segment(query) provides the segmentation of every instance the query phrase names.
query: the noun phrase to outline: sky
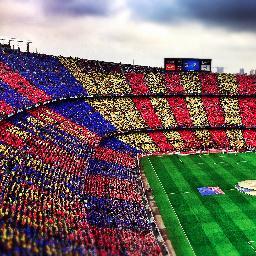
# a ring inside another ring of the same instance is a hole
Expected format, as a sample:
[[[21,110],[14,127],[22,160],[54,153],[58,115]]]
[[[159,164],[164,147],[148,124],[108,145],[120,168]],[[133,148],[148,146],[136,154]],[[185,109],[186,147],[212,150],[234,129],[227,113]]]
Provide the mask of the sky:
[[[242,66],[248,72],[252,69],[256,69],[256,0],[0,0],[0,38],[16,38],[20,40],[32,40],[31,49],[43,53],[57,55],[79,57],[89,59],[127,63],[133,62],[138,65],[155,66],[163,66],[164,57],[184,57],[207,58],[213,59],[213,67],[223,66],[226,72],[237,73]],[[21,48],[25,50],[25,46],[21,44]]]

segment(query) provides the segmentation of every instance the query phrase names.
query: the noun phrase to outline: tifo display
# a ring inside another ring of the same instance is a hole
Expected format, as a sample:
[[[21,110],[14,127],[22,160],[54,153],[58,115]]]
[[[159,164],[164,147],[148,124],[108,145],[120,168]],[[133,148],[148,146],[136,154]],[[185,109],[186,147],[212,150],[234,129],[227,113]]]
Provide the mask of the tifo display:
[[[254,151],[256,144],[256,76],[225,74],[217,74],[209,72],[167,72],[161,68],[138,66],[68,57],[18,52],[8,49],[0,50],[0,253],[6,255],[165,255],[171,252],[164,232],[156,223],[146,190],[145,183],[138,162],[140,158],[146,154],[163,154],[173,152],[191,152],[216,149],[238,151]],[[200,183],[196,188],[206,187],[215,193],[225,192],[219,198],[225,197],[227,193],[224,185]],[[235,184],[243,180],[256,178],[242,175]],[[204,201],[216,196],[202,196],[196,191]],[[170,188],[175,183],[168,181]],[[248,195],[235,191],[243,196]],[[170,234],[175,230],[170,229]],[[189,69],[191,63],[187,63]]]

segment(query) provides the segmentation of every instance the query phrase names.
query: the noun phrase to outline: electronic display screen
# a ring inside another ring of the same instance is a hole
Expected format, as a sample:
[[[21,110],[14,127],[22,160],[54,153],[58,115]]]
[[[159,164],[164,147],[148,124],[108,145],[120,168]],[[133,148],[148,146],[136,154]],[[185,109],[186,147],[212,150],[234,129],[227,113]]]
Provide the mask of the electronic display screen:
[[[209,65],[201,65],[201,70],[204,71],[209,71],[210,73],[211,69],[211,66]]]
[[[194,60],[186,59],[188,60],[184,60],[183,63],[183,70],[186,71],[200,71],[200,61],[198,60]]]
[[[165,63],[165,70],[168,71],[172,72],[176,71],[191,72],[201,72],[199,71],[206,72],[211,72],[211,59],[204,59],[186,58],[166,58],[164,59]]]
[[[175,71],[176,69],[176,65],[173,63],[170,63],[166,64],[166,70],[171,71]]]

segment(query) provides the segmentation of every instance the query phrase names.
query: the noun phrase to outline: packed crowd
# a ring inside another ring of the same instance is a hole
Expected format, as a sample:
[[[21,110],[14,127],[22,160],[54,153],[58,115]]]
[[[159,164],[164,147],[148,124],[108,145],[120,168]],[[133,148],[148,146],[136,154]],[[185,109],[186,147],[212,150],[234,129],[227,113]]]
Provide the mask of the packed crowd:
[[[252,149],[256,147],[255,113],[256,107],[254,77],[227,74],[193,73],[165,73],[162,69],[61,57],[43,55],[0,51],[0,121],[0,145],[0,251],[6,254],[43,255],[77,254],[106,255],[159,255],[160,249],[159,244],[156,240],[155,225],[150,217],[137,163],[138,154],[147,153],[194,150],[212,148]]]
[[[66,98],[83,95],[87,95],[84,89],[59,61],[56,57],[46,55],[21,53],[17,54],[12,52],[8,54],[0,54],[0,60],[5,63],[10,70],[10,72],[18,73],[22,76],[24,80],[29,81],[31,85],[42,91],[53,99],[57,99],[65,97]],[[27,83],[25,88],[29,88]],[[29,94],[24,93],[26,97]],[[37,97],[33,95],[33,99]]]
[[[255,98],[252,98],[248,97],[246,98],[242,98],[238,99],[239,103],[239,107],[241,119],[242,123],[247,127],[255,127],[256,125],[256,103]]]
[[[140,254],[149,250],[154,255],[159,255],[160,249],[153,234],[148,211],[145,207],[145,200],[135,156],[138,151],[133,147],[113,138],[102,141],[100,147],[93,151],[102,138],[98,134],[86,129],[85,118],[82,125],[73,121],[77,117],[68,104],[64,103],[54,104],[54,109],[50,107],[40,107],[27,113],[21,113],[9,119],[7,124],[2,121],[0,141],[0,181],[1,185],[0,218],[0,250],[5,253],[57,255],[55,254],[88,254],[92,253],[105,255],[112,254]],[[103,134],[105,127],[101,127],[99,134]],[[94,122],[100,121],[95,116]],[[88,110],[87,105],[82,105]],[[110,237],[114,235],[115,239]]]
[[[1,113],[8,115],[13,112],[27,108],[37,104],[48,103],[48,101],[91,96],[114,96],[147,95],[156,95],[160,96],[167,95],[213,95],[254,95],[256,92],[254,83],[256,78],[255,76],[225,74],[197,73],[165,73],[163,69],[147,67],[117,64],[117,63],[94,61],[75,58],[55,57],[42,54],[38,54],[7,51],[0,51],[0,91],[2,92],[0,100],[0,105]]]

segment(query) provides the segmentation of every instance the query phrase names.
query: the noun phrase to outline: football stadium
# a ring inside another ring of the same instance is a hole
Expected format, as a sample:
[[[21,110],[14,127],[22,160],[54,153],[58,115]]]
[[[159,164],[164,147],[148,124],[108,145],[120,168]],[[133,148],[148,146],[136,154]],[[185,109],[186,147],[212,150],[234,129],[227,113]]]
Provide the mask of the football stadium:
[[[256,251],[256,198],[250,193],[255,185],[251,181],[256,180],[255,168],[256,124],[255,76],[226,74],[218,74],[210,72],[169,72],[159,68],[111,63],[100,61],[15,51],[3,46],[0,53],[0,114],[1,120],[0,131],[1,200],[0,211],[0,250],[5,255],[166,255],[243,255],[253,255]]]
[[[0,0],[0,252],[1,256],[256,256],[256,88],[255,49],[256,1],[220,0],[211,1],[187,0],[67,0]]]

